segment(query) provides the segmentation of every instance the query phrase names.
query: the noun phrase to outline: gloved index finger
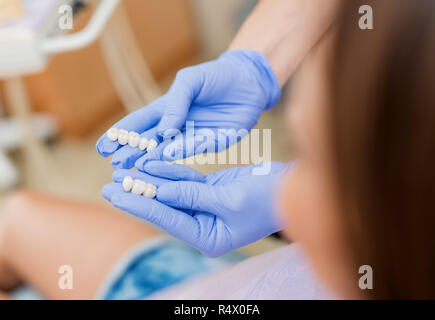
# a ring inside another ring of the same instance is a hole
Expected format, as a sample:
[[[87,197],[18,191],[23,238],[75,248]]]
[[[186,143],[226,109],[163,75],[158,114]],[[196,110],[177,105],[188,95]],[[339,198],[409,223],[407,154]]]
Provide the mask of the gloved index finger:
[[[163,140],[155,149],[150,152],[145,153],[143,156],[136,160],[135,165],[137,169],[143,171],[144,166],[147,162],[151,161],[155,161],[164,159],[164,151],[167,146],[171,143],[169,140]]]
[[[169,137],[173,136],[181,129],[184,124],[192,102],[199,93],[203,80],[203,75],[201,69],[196,67],[190,67],[179,71],[167,94],[166,105],[164,113],[158,125],[158,133],[164,137]]]
[[[160,187],[161,185],[170,181],[171,180],[168,180],[152,176],[146,173],[141,172],[136,170],[122,169],[120,169],[113,172],[112,177],[113,181],[118,183],[122,183],[122,182],[126,176],[129,176],[133,178],[133,179],[137,179],[145,181],[146,183],[150,183],[156,186],[156,187]]]
[[[147,173],[154,176],[168,179],[177,181],[180,180],[190,181],[203,182],[206,180],[206,176],[199,172],[187,166],[179,164],[170,163],[162,161],[150,161],[145,164],[143,170]]]
[[[157,200],[175,208],[187,210],[192,210],[210,213],[217,215],[221,215],[222,211],[220,208],[222,206],[222,202],[219,196],[219,188],[202,183],[187,181],[173,181],[161,185],[157,193]]]

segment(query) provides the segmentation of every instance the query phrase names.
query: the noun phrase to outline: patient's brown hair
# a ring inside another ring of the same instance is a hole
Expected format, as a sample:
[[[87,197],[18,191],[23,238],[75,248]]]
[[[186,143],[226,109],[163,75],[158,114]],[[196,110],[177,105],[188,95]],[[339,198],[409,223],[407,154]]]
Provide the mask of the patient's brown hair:
[[[331,128],[333,135],[333,155],[336,161],[336,171],[342,198],[343,212],[349,246],[352,251],[356,278],[359,265],[369,265],[373,267],[374,289],[363,291],[371,298],[435,298],[435,0],[392,0],[374,1],[344,0],[341,14],[337,21],[339,29],[336,39],[334,60],[330,67],[331,105]],[[360,6],[369,4],[373,8],[374,30],[360,30],[358,23]]]

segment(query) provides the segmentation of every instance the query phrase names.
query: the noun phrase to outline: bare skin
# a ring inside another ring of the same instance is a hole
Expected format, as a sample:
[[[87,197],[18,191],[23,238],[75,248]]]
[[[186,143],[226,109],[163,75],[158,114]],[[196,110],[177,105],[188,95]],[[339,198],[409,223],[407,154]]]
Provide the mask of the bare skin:
[[[129,249],[140,242],[160,234],[146,225],[113,209],[92,205],[60,200],[27,192],[19,192],[10,196],[2,210],[3,218],[3,229],[1,233],[3,237],[0,247],[0,290],[9,290],[21,282],[27,283],[34,287],[48,299],[92,299],[112,266]],[[60,275],[57,270],[63,265],[70,265],[73,269],[74,288],[70,290],[59,290],[58,282]],[[0,291],[0,299],[9,297]]]
[[[244,49],[260,51],[267,57],[282,87],[299,65],[310,50],[322,37],[333,23],[339,0],[261,0],[252,13],[243,25],[228,49]]]
[[[8,291],[13,289],[16,287],[20,284],[20,280],[18,276],[7,266],[5,257],[2,254],[2,252],[0,252],[0,290],[3,290]]]

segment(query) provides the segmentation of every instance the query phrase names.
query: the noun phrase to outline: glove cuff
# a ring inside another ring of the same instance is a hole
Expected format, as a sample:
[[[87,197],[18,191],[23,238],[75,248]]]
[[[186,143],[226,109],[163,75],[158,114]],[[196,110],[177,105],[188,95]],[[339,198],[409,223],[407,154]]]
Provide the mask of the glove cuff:
[[[236,58],[249,63],[258,71],[258,83],[262,88],[267,97],[268,102],[265,108],[266,111],[271,108],[277,104],[280,99],[281,95],[281,88],[278,79],[273,70],[271,65],[266,56],[262,53],[258,51],[248,50],[242,50],[238,49],[236,50],[230,50],[223,53],[220,57],[231,57]]]

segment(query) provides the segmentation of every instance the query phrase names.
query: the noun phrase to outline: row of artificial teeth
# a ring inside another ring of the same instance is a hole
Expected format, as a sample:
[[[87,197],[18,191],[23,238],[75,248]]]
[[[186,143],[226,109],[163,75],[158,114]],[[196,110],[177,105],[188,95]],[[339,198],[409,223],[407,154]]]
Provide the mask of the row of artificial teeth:
[[[149,152],[155,149],[158,144],[156,140],[152,139],[148,140],[147,138],[143,137],[141,138],[137,132],[132,131],[128,132],[127,130],[115,128],[108,129],[107,135],[108,139],[113,142],[116,141],[121,145],[129,144],[129,146],[134,148],[137,147],[142,151],[146,149],[148,153]]]
[[[126,176],[123,180],[122,185],[125,192],[130,192],[136,195],[144,195],[145,197],[153,199],[156,195],[157,189],[155,185],[148,183],[138,179],[132,180],[134,179],[130,176]]]

